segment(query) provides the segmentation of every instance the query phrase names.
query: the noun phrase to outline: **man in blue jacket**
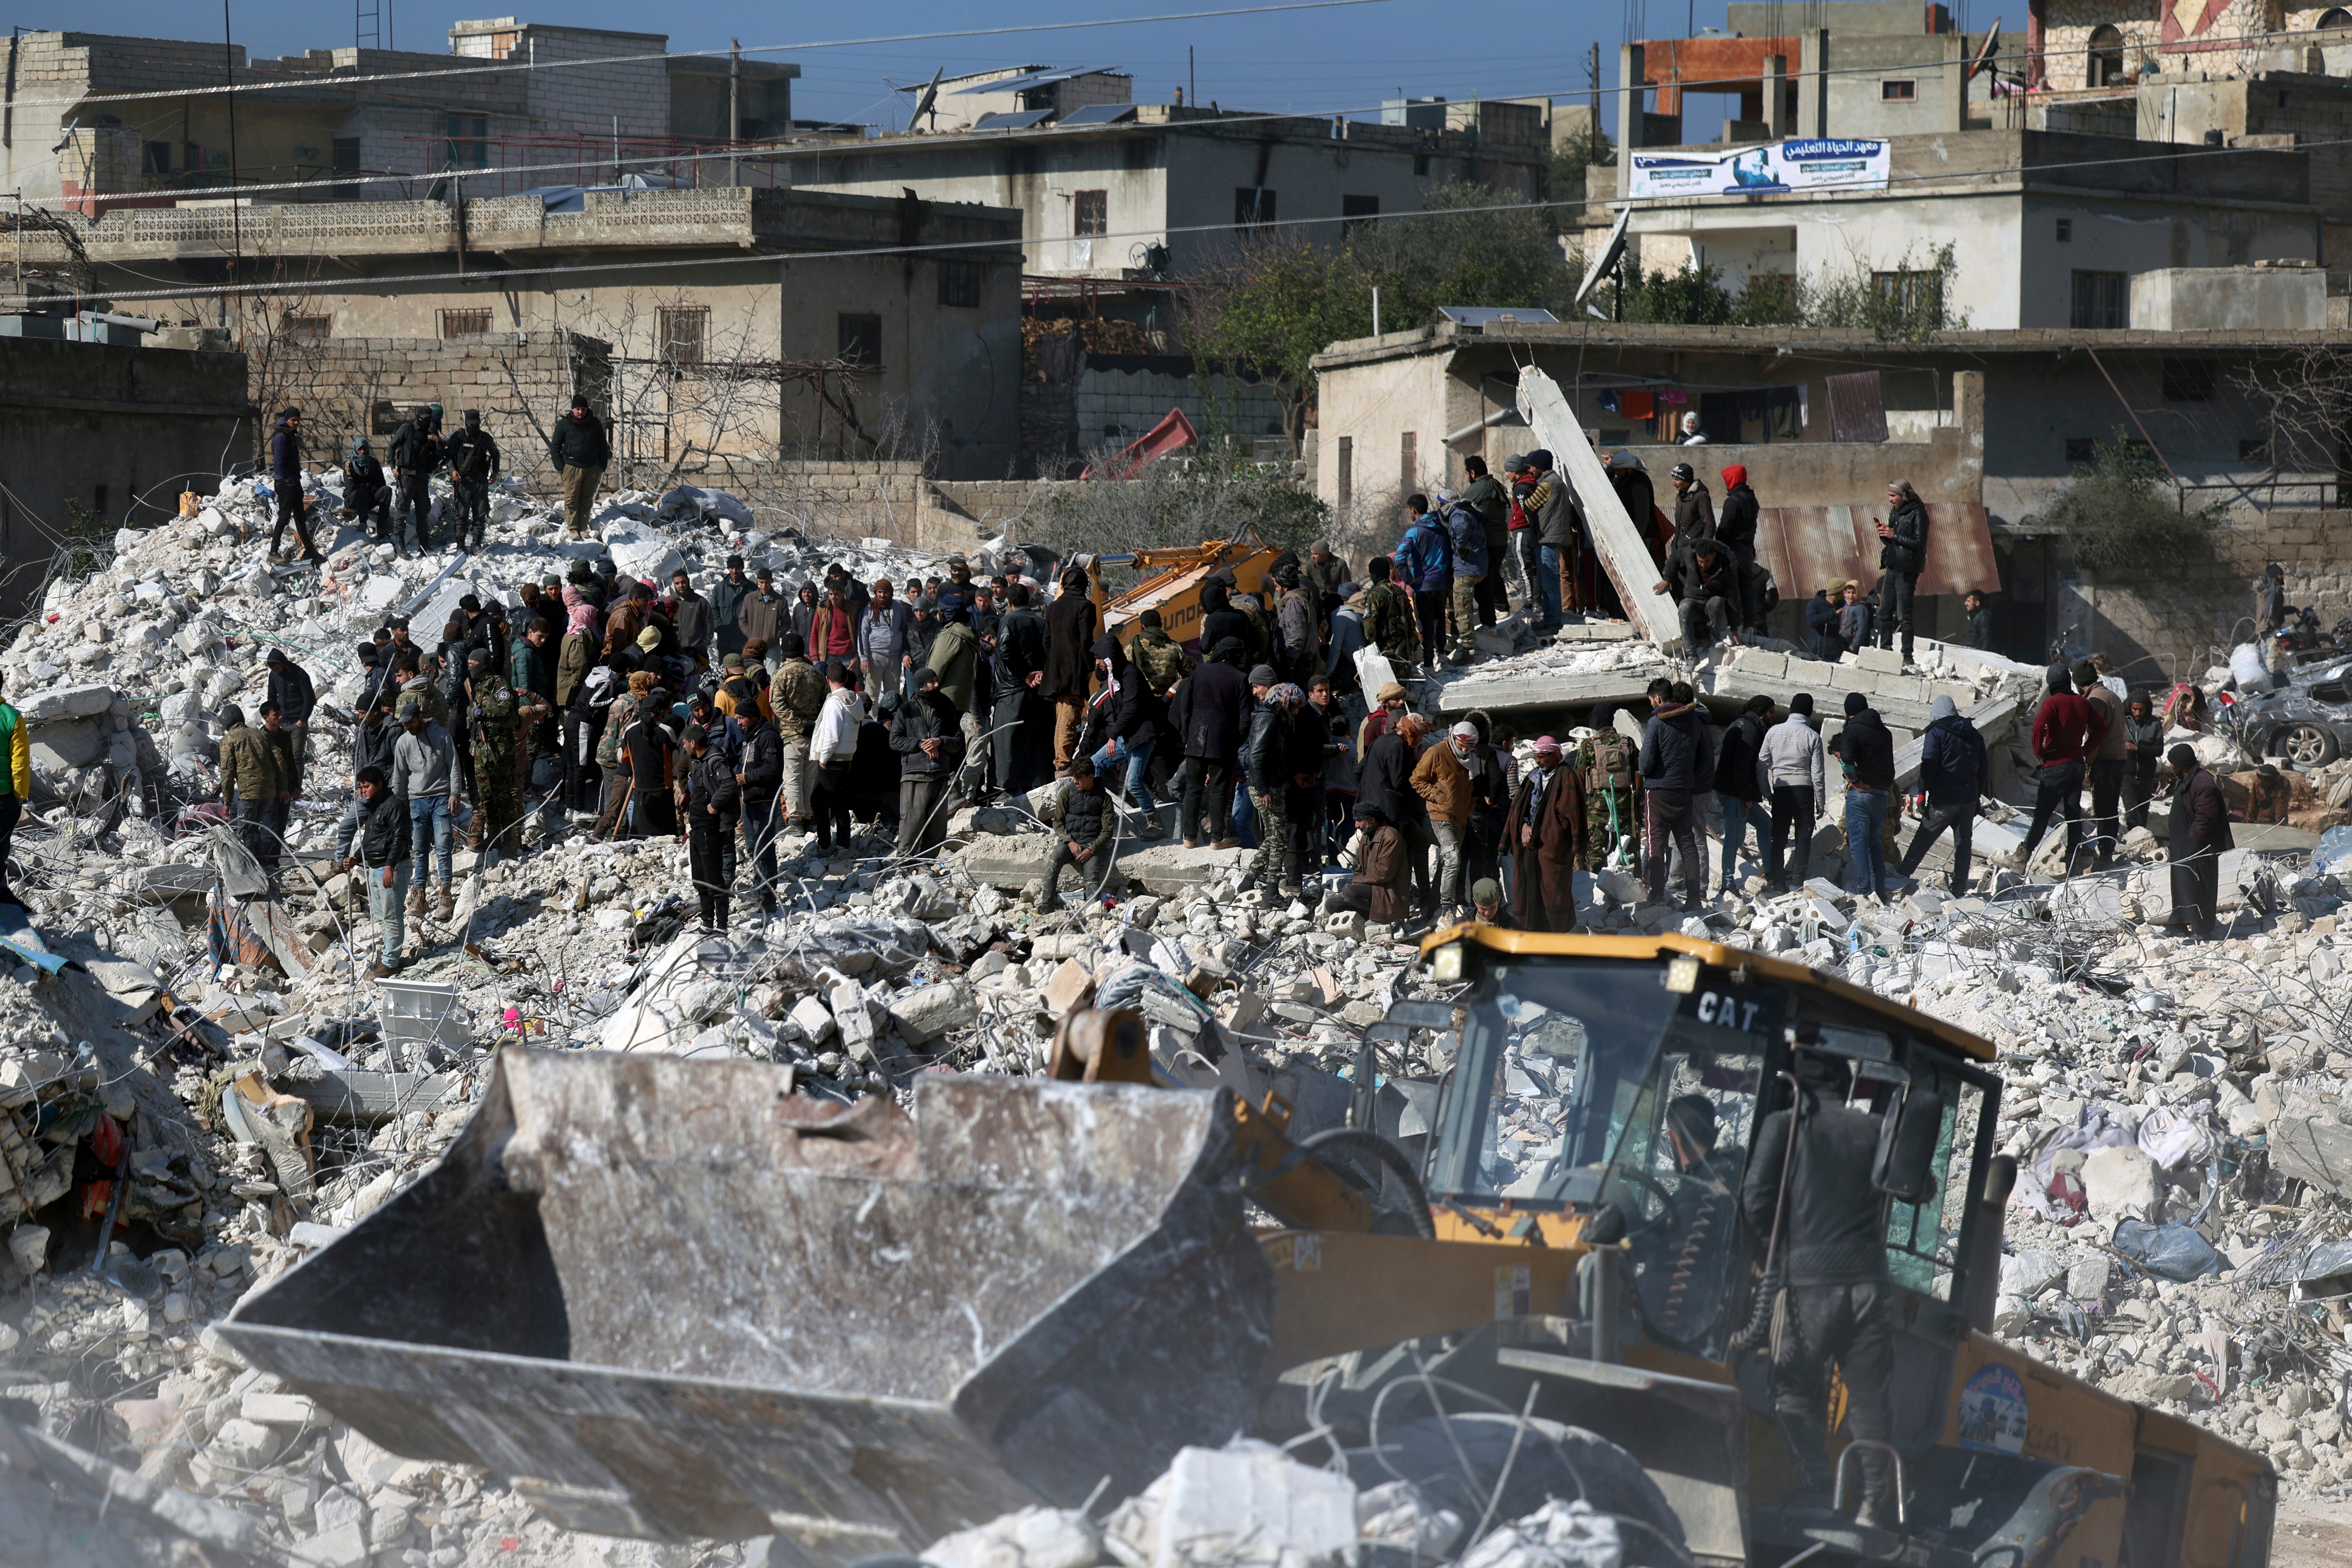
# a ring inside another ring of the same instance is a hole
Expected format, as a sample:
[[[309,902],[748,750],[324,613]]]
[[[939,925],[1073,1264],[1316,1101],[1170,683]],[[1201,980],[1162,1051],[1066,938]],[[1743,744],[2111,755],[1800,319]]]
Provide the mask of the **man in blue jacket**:
[[[1923,805],[1919,825],[1899,864],[1900,874],[1908,879],[1936,841],[1948,827],[1953,838],[1953,869],[1948,885],[1954,897],[1966,893],[1969,880],[1972,824],[1989,775],[1987,747],[1970,720],[1958,714],[1953,698],[1939,695],[1931,702],[1930,725],[1923,736],[1918,790]]]
[[[1451,593],[1456,635],[1453,663],[1468,664],[1473,657],[1473,637],[1478,626],[1477,614],[1479,591],[1491,565],[1483,521],[1475,508],[1441,491],[1449,543],[1452,547],[1453,567]]]
[[[1416,492],[1407,499],[1408,528],[1392,558],[1392,575],[1412,592],[1423,665],[1433,670],[1444,645],[1448,584],[1452,566],[1450,544],[1442,521],[1431,512],[1426,496]]]

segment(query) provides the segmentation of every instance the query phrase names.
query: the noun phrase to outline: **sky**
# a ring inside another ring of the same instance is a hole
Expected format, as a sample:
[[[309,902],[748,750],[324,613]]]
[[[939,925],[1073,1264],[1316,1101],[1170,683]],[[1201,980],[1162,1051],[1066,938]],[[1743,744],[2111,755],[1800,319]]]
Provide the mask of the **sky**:
[[[1381,100],[1397,97],[1585,97],[1590,46],[1601,43],[1603,84],[1613,81],[1629,6],[1637,16],[1647,0],[1547,4],[1542,0],[1379,0],[1349,8],[834,48],[798,47],[757,58],[800,63],[794,115],[900,126],[912,100],[892,89],[930,77],[1026,63],[1121,68],[1134,74],[1136,100],[1164,103],[1186,79],[1190,47],[1199,101],[1265,111],[1374,116]],[[646,32],[667,26],[672,49],[724,48],[732,37],[747,47],[980,26],[992,27],[1219,8],[1217,0],[1129,0],[1112,6],[1076,0],[1016,0],[987,6],[928,0],[852,7],[779,7],[746,0],[706,0],[683,13],[618,0],[568,0],[534,10],[526,0],[468,0],[461,6],[385,0],[396,47],[444,52],[454,19],[512,12],[527,20]],[[231,36],[257,58],[353,42],[352,10],[282,0],[230,0]],[[89,10],[19,12],[11,22],[142,37],[218,37],[219,12],[158,0],[101,0]],[[1679,37],[1690,14],[1699,26],[1723,22],[1723,0],[1650,3],[1646,33]]]

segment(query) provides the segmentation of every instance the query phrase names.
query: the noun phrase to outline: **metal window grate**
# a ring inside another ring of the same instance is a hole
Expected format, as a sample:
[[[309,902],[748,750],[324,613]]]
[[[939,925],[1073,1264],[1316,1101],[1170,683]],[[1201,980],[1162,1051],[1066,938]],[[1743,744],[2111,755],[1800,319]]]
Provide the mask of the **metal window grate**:
[[[658,312],[659,357],[669,365],[687,365],[702,363],[707,354],[710,312],[709,307],[664,307]]]
[[[490,309],[443,310],[440,313],[440,336],[444,339],[486,334],[492,331]]]
[[[1108,190],[1079,190],[1075,195],[1073,219],[1073,236],[1082,237],[1104,236],[1108,233]]]

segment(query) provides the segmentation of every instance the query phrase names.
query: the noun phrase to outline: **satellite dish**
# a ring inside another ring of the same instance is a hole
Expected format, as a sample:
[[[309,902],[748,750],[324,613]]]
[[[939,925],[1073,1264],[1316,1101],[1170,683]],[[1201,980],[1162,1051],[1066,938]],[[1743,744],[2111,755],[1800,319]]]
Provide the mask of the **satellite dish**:
[[[921,90],[915,107],[909,116],[908,128],[911,132],[919,121],[928,114],[932,116],[934,129],[936,117],[936,101],[944,69],[943,66],[935,69],[935,75]]]
[[[1964,79],[1970,79],[1987,68],[1991,60],[2000,37],[2001,20],[1998,16],[1985,37],[1984,43],[1965,73]]]
[[[1621,210],[1604,243],[1591,263],[1573,300],[1577,305],[1585,303],[1605,276],[1617,267],[1623,258],[1631,210],[1630,206]]]

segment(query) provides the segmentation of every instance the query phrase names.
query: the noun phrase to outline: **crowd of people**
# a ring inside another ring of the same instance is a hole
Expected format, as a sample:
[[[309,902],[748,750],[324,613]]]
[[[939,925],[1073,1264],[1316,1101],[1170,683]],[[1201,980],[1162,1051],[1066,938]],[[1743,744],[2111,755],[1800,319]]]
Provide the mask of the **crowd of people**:
[[[1474,658],[1476,635],[1518,607],[1539,631],[1582,615],[1622,615],[1572,489],[1547,450],[1507,458],[1499,476],[1472,456],[1462,490],[1409,497],[1397,545],[1357,573],[1325,542],[1276,558],[1257,583],[1216,571],[1199,588],[1197,636],[1181,643],[1150,608],[1118,636],[1102,623],[1101,586],[1084,568],[980,577],[957,555],[940,575],[862,583],[838,563],[789,593],[735,556],[717,580],[631,581],[606,557],[523,589],[512,609],[466,598],[428,652],[394,616],[358,652],[365,670],[340,853],[367,887],[383,932],[379,976],[402,967],[404,918],[453,916],[456,841],[489,856],[519,849],[535,763],[550,759],[561,807],[591,834],[683,838],[705,930],[724,930],[739,895],[775,911],[780,837],[794,834],[828,856],[858,834],[904,858],[935,853],[953,811],[1054,785],[1041,816],[1054,837],[1042,905],[1099,890],[1123,820],[1144,840],[1173,833],[1185,847],[1250,847],[1249,883],[1288,900],[1339,872],[1324,903],[1403,930],[1472,914],[1540,931],[1578,927],[1575,873],[1622,869],[1694,911],[1737,886],[1752,829],[1753,862],[1774,892],[1804,883],[1833,757],[1841,774],[1847,889],[1885,899],[1949,835],[1955,891],[1969,883],[1972,824],[1990,784],[1984,743],[1947,697],[1936,700],[1910,809],[1918,826],[1901,853],[1892,735],[1861,693],[1848,695],[1838,737],[1825,747],[1806,695],[1780,711],[1760,695],[1718,729],[1684,682],[1654,681],[1639,721],[1605,705],[1564,737],[1523,738],[1480,711],[1441,730],[1408,703],[1404,680]],[[2042,773],[2028,854],[2056,818],[2090,864],[2104,864],[2153,795],[2167,712],[2089,666],[2057,671],[2032,731]],[[1637,458],[1617,453],[1606,472],[1651,547],[1693,647],[1760,634],[1779,594],[1755,547],[1761,509],[1742,465],[1724,465],[1721,505],[1687,461],[1672,466],[1669,518]],[[457,541],[478,542],[500,455],[471,410],[446,438],[430,405],[401,425],[386,476],[361,443],[346,470],[346,507],[380,538],[425,534],[425,480],[445,469],[457,486]],[[259,861],[275,866],[317,701],[309,676],[278,651],[257,720],[233,710],[220,753],[228,813]],[[1912,650],[1912,594],[1927,556],[1927,509],[1900,479],[1888,486],[1880,583],[1822,588],[1805,610],[1806,652],[1829,659],[1868,645]],[[577,538],[609,454],[601,423],[579,398],[550,443]],[[295,465],[279,514],[310,551],[299,486],[299,413],[282,416],[272,463]],[[1399,679],[1360,691],[1357,653],[1377,648]],[[1969,594],[1968,641],[1990,641],[1984,596]],[[2190,767],[2178,785],[2194,805],[2211,779]],[[2184,908],[2200,908],[2194,848]]]

